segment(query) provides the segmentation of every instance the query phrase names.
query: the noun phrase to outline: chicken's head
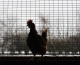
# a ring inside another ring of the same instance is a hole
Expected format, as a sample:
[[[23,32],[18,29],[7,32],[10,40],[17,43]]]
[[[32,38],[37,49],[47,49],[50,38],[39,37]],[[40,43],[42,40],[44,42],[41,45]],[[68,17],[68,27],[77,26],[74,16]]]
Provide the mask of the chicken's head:
[[[30,28],[35,28],[35,26],[33,22],[32,24],[33,19],[32,21],[31,19],[27,21],[27,26]]]
[[[27,21],[27,26],[32,23],[33,19],[32,21],[31,19]]]

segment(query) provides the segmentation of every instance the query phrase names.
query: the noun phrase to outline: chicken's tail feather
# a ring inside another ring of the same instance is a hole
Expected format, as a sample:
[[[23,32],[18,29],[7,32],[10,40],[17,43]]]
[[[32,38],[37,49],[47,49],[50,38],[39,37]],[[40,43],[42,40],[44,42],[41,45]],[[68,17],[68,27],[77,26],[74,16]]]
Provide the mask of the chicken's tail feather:
[[[47,42],[47,29],[46,29],[42,32],[42,36]]]

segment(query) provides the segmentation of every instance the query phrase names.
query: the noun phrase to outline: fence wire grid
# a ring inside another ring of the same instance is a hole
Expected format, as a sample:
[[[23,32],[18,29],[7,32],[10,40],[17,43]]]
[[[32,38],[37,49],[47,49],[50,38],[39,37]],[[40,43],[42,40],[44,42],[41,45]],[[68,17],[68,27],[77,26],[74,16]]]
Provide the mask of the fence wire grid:
[[[0,0],[0,54],[3,55],[31,55],[31,53],[28,47],[27,48],[26,39],[29,32],[29,28],[27,26],[27,20],[32,19],[36,26],[38,33],[39,34],[41,35],[42,31],[44,28],[48,28],[47,39],[48,40],[47,45],[47,50],[46,55],[63,55],[61,56],[68,55],[80,55],[80,0]],[[46,24],[43,23],[45,22]]]

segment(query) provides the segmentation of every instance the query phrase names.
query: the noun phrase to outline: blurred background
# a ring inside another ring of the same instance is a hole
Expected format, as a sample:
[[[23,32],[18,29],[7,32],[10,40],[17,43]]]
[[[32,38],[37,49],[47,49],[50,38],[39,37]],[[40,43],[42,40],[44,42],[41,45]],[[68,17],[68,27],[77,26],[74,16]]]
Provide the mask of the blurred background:
[[[47,46],[47,50],[46,55],[50,55],[54,56],[61,55],[79,55],[80,53],[80,0],[0,0],[0,55],[31,55],[31,53],[28,47],[27,46],[26,39],[29,32],[29,28],[27,26],[26,21],[30,19],[32,19],[36,26],[36,28],[39,34],[41,34],[41,32],[45,27],[49,29],[48,30],[47,36],[48,34],[47,40],[48,38]]]

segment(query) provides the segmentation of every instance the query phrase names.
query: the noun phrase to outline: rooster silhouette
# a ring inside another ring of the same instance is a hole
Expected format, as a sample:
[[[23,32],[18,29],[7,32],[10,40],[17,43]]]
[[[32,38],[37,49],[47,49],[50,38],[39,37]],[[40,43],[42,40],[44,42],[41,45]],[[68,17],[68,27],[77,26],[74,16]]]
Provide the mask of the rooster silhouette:
[[[29,48],[34,56],[37,54],[42,55],[43,56],[46,52],[46,48],[47,40],[46,36],[47,38],[47,30],[46,28],[43,32],[42,30],[42,35],[39,35],[37,31],[36,32],[35,24],[31,21],[34,21],[30,19],[30,20],[27,21],[27,25],[30,29],[30,32],[29,33],[26,41]]]

